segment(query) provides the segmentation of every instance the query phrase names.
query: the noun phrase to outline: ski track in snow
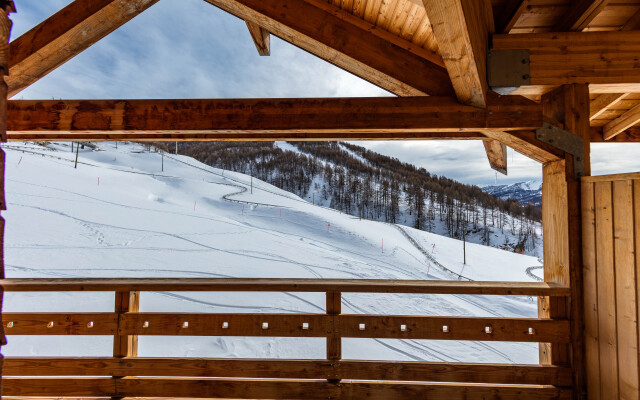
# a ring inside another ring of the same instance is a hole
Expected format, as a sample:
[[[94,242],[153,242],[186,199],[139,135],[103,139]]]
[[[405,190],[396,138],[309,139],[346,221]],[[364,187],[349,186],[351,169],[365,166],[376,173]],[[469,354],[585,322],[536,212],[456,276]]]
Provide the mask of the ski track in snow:
[[[432,279],[443,279],[420,269],[412,268],[394,260],[373,255],[365,249],[356,251],[341,241],[323,239],[317,236],[305,235],[300,232],[313,232],[317,229],[310,218],[301,218],[301,211],[294,210],[294,219],[287,222],[289,231],[273,228],[266,228],[256,223],[166,209],[139,206],[111,201],[71,190],[19,180],[7,179],[10,183],[38,189],[38,194],[13,191],[10,195],[22,198],[21,202],[11,201],[9,206],[33,210],[62,217],[73,222],[95,239],[96,246],[34,244],[30,245],[7,244],[9,250],[44,249],[124,250],[192,252],[202,251],[226,254],[261,262],[280,263],[287,266],[296,266],[313,277],[320,278],[324,276],[321,271],[351,275],[355,278]],[[187,237],[213,234],[209,232],[174,233],[165,231],[139,228],[88,220],[52,207],[46,207],[29,204],[27,199],[39,199],[53,203],[59,201],[97,206],[101,204],[129,210],[210,222],[243,230],[223,235],[264,234],[282,240],[282,244],[295,244],[299,239],[321,251],[330,252],[332,261],[345,266],[338,268],[306,262],[273,252],[247,249],[236,251],[219,247]],[[398,340],[393,345],[382,339],[372,339],[380,346],[411,360],[463,361],[458,358],[441,350],[455,345],[468,346],[472,349],[492,354],[506,362],[515,362],[498,344],[482,342],[455,342],[435,343],[436,341]],[[233,203],[248,204],[256,207],[267,207],[291,210],[291,207],[280,204],[252,201],[241,199],[248,192],[247,183],[165,155],[166,158],[235,183],[204,181],[204,183],[234,188],[234,192],[223,194],[219,199]],[[305,313],[297,309],[280,306],[249,305],[207,301],[192,295],[163,292],[152,292],[167,299],[203,306],[210,309],[225,308],[263,312],[286,312]],[[159,268],[106,268],[94,267],[84,272],[152,273],[218,277],[232,277],[233,275],[203,271]],[[470,296],[448,295],[458,303],[450,305],[454,308],[464,304],[467,312],[478,312],[498,317],[502,316],[488,299]],[[33,276],[74,277],[80,276],[78,268],[37,268],[7,263],[7,271],[19,271]],[[445,275],[461,276],[447,268],[425,249],[403,228],[394,224],[386,224],[394,227],[406,240],[409,246],[438,266]],[[161,237],[171,238],[196,248],[187,248],[160,246],[134,247],[131,243]],[[131,173],[159,180],[163,179],[201,182],[197,179],[132,171],[121,168],[105,168],[120,173]],[[105,230],[134,233],[137,238],[114,245],[106,242]],[[358,305],[343,295],[342,302],[346,308],[356,313],[376,314],[375,304]],[[253,188],[274,196],[310,207],[309,203],[293,195],[286,195],[262,187],[256,178]],[[391,247],[391,254],[396,255],[401,253],[420,264],[425,262],[414,252],[397,243]],[[325,313],[324,308],[310,300],[292,293],[282,293],[286,296],[320,313]],[[59,193],[65,197],[48,196],[40,193],[43,189]],[[340,234],[355,235],[338,225],[335,229]],[[96,168],[106,167],[83,161],[82,164]],[[74,161],[53,156],[57,164],[67,166],[57,160]],[[342,217],[338,211],[316,206]],[[254,214],[256,218],[275,218],[267,215]],[[411,295],[395,295],[398,301]],[[355,234],[359,241],[366,241],[365,237]],[[360,270],[350,270],[351,265],[357,265]],[[530,267],[526,272],[530,275],[530,270],[541,267]],[[523,302],[517,298],[513,304]],[[7,150],[16,148],[5,146]],[[215,203],[209,199],[205,199],[209,203]],[[437,302],[447,302],[444,298]]]

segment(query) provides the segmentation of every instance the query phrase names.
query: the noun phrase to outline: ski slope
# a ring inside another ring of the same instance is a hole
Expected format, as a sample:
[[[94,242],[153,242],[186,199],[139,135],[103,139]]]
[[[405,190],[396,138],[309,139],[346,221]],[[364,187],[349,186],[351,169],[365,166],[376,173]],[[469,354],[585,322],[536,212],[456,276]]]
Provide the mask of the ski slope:
[[[148,152],[138,143],[102,143],[95,149],[81,148],[77,170],[69,144],[6,143],[6,210],[5,261],[7,277],[254,277],[398,279],[457,279],[456,273],[472,280],[534,281],[526,273],[527,268],[541,265],[536,258],[474,244],[466,244],[467,264],[463,264],[461,241],[405,227],[360,219],[326,208],[317,206],[259,180],[237,173],[210,168],[188,157]],[[343,350],[344,359],[411,360],[518,363],[538,363],[537,343],[468,342],[412,340],[345,339]],[[517,317],[537,317],[536,299],[525,297],[387,294],[344,294],[343,313]],[[306,358],[325,358],[325,339],[300,338],[171,337],[171,347],[166,337],[140,336],[139,356]],[[304,293],[159,293],[142,293],[141,312],[189,312],[324,313],[324,294]],[[3,354],[11,356],[111,356],[112,337],[68,336],[11,336]],[[5,312],[100,312],[113,310],[113,293],[5,293]]]

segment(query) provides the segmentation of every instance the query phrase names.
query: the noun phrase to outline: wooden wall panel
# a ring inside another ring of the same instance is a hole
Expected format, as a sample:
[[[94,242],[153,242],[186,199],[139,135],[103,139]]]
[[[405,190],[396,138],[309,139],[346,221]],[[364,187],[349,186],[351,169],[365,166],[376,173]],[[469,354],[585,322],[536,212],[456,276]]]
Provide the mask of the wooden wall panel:
[[[586,357],[587,373],[587,386],[590,399],[640,399],[639,385],[640,379],[638,346],[640,333],[638,323],[640,316],[638,301],[640,297],[640,286],[638,282],[640,263],[640,173],[611,176],[582,178],[583,241]]]

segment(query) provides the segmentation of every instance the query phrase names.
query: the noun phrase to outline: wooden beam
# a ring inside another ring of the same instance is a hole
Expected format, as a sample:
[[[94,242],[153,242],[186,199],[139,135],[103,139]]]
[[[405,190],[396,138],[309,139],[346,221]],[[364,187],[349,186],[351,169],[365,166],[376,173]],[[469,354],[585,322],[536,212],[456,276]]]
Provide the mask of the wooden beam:
[[[159,0],[131,0],[127,1],[113,0],[76,0],[49,18],[10,43],[10,75],[7,79],[10,98],[15,95],[67,61],[83,51],[157,2]]]
[[[531,131],[524,131],[508,132],[496,130],[483,130],[482,133],[488,137],[496,140],[512,148],[516,151],[538,162],[543,163],[558,160],[564,157],[564,153],[556,148],[547,144],[540,142],[536,137],[535,132]]]
[[[485,108],[487,104],[488,85],[487,81],[486,58],[489,35],[493,30],[493,24],[491,3],[484,0],[453,0],[449,1],[433,0],[423,0],[428,17],[458,100],[464,104]],[[491,168],[503,174],[507,174],[507,166],[506,147],[501,143],[495,140],[483,141]]]
[[[258,25],[254,23],[249,21],[245,21],[250,34],[252,38],[256,48],[260,56],[270,56],[270,34],[267,30],[262,28]]]
[[[435,398],[477,400],[492,398],[506,400],[569,400],[572,393],[570,389],[547,386],[511,386],[484,384],[470,386],[463,384],[429,383],[411,383],[351,382],[338,384],[309,380],[227,379],[156,378],[126,378],[116,384],[115,380],[107,378],[23,378],[3,377],[3,396],[18,396],[22,397],[39,396],[78,397],[99,397],[116,395],[120,397],[219,398],[248,399],[334,399],[353,400],[367,398],[379,400],[387,400],[411,398]]]
[[[590,120],[594,120],[603,113],[609,108],[613,106],[625,98],[629,93],[612,93],[610,94],[602,94],[597,97],[591,102],[590,107]]]
[[[609,93],[640,92],[640,70],[637,66],[640,49],[640,31],[621,32],[570,32],[506,35],[494,35],[492,44],[494,50],[528,49],[530,53],[530,85],[521,87],[514,94],[542,94],[562,84],[583,83],[589,84],[590,93]]]
[[[69,131],[47,132],[31,131],[27,132],[8,132],[8,141],[16,141],[20,142],[29,141],[132,141],[232,141],[337,141],[342,140],[363,141],[386,140],[430,140],[486,140],[487,136],[478,132],[362,132],[353,133],[331,132],[302,132],[244,133],[209,133],[182,131],[141,133],[137,132],[111,132],[95,133],[73,132]]]
[[[639,123],[640,123],[640,105],[637,105],[614,120],[608,123],[603,127],[603,131],[604,139],[607,140],[611,139],[625,130]]]
[[[206,99],[164,100],[55,100],[39,101],[23,100],[9,102],[8,129],[13,132],[48,132],[69,131],[90,137],[90,133],[129,132],[169,133],[173,132],[218,133],[335,132],[348,137],[347,133],[392,132],[476,132],[480,129],[518,130],[542,127],[542,113],[539,105],[526,99],[515,96],[505,96],[491,101],[486,110],[462,105],[451,98],[430,96],[411,97],[290,99]]]
[[[8,87],[6,83],[6,78],[9,72],[9,44],[12,22],[9,17],[10,12],[15,12],[15,6],[12,1],[5,1],[0,12],[0,142],[7,142],[7,136],[6,129],[7,109]],[[5,189],[5,169],[6,155],[3,149],[0,149],[0,212],[6,210]],[[5,278],[4,247],[5,221],[2,215],[0,215],[0,278]],[[7,345],[3,324],[0,328],[0,346]],[[4,290],[0,288],[0,318],[2,314],[3,298]],[[3,366],[2,357],[0,353],[0,375],[2,375]]]
[[[569,296],[569,288],[553,283],[523,282],[485,282],[401,280],[341,279],[288,279],[258,278],[254,279],[232,278],[128,278],[121,279],[101,278],[14,278],[0,280],[0,285],[5,291],[18,292],[65,291],[203,291],[317,292],[324,293],[328,291],[339,292],[380,293],[464,294],[490,295],[537,296]]]
[[[457,98],[461,103],[486,108],[488,87],[486,76],[486,58],[489,34],[493,27],[490,3],[484,0],[423,0],[425,8]]]
[[[573,371],[574,398],[580,399],[585,385],[584,344],[584,328],[582,244],[580,189],[580,183],[575,174],[574,156],[567,154],[565,159],[543,164],[543,225],[545,269],[544,274],[546,282],[554,282],[571,286],[572,299],[544,298],[539,299],[539,318],[563,319],[570,318],[572,342],[570,347],[559,344],[540,343],[540,360],[541,364],[570,365]],[[585,174],[590,175],[590,162],[588,157],[590,145],[589,108],[589,93],[587,85],[565,85],[543,96],[543,112],[546,118],[557,120],[568,131],[582,138],[584,142],[585,164]]]
[[[590,134],[592,143],[640,143],[640,127],[634,127],[630,128],[608,140],[605,140],[601,127],[592,127]]]
[[[371,24],[325,1],[317,0],[205,0],[210,3],[242,19],[254,22],[271,33],[376,85],[400,96],[439,95],[453,96],[453,91],[446,71],[439,55],[423,49],[388,32],[376,28]]]
[[[519,19],[529,6],[530,0],[508,0],[503,8],[501,15],[495,17],[496,32],[509,34]]]
[[[640,29],[640,8],[621,28],[622,31],[636,30]]]
[[[299,379],[329,379],[336,376],[342,379],[449,382],[489,383],[547,385],[569,386],[571,382],[571,371],[567,368],[553,366],[500,364],[372,361],[334,360],[306,360],[179,358],[145,358],[139,357],[122,359],[103,357],[9,357],[5,359],[4,376],[100,376],[104,374],[115,376],[153,376],[198,377],[263,378]]]
[[[564,32],[567,31],[583,31],[611,1],[609,0],[574,0],[569,11],[554,28],[554,31]]]
[[[506,145],[496,140],[484,140],[483,144],[488,157],[491,168],[503,174],[507,175],[507,152]]]

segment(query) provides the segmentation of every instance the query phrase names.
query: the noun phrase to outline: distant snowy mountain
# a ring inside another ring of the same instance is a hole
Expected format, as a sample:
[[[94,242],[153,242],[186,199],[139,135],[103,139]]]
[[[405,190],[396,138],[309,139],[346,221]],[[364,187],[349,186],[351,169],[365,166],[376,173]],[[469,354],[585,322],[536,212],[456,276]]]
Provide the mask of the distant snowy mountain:
[[[511,198],[517,200],[520,204],[524,205],[531,203],[541,208],[542,202],[542,180],[531,180],[529,181],[521,182],[505,185],[490,185],[482,187],[483,190],[504,200]]]

